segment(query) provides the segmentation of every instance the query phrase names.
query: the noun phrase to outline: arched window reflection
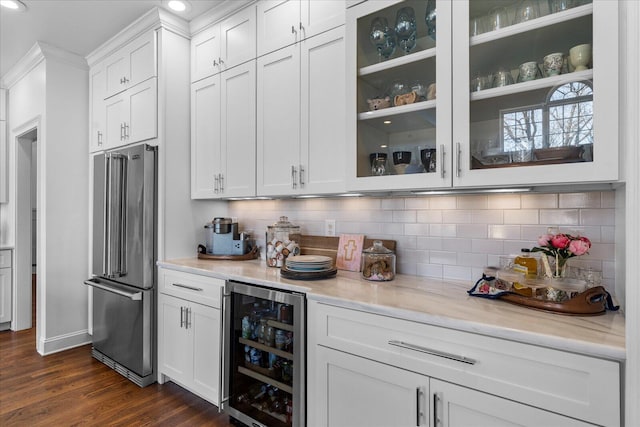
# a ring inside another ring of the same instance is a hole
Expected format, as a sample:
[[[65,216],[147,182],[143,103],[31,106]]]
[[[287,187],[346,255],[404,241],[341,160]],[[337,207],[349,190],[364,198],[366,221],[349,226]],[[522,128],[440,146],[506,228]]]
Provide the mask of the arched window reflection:
[[[575,146],[593,143],[593,90],[590,82],[577,81],[568,83],[555,88],[549,93],[547,101],[548,121],[548,137],[546,146],[550,147],[569,146]]]
[[[549,91],[544,103],[511,109],[500,110],[503,151],[508,153],[554,147],[573,146],[579,146],[593,143],[593,90],[591,81],[574,81],[555,87]],[[532,158],[521,159],[526,162]],[[582,158],[587,161],[587,156]]]

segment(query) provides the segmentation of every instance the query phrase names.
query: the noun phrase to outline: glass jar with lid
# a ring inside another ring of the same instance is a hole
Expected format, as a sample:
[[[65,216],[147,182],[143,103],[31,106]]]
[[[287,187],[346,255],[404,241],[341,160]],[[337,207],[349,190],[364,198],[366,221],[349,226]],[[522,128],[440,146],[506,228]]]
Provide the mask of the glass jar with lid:
[[[267,227],[266,236],[266,262],[269,267],[282,267],[286,259],[289,255],[298,255],[300,252],[300,226],[294,225],[290,222],[286,216],[281,216],[279,221]]]
[[[363,250],[362,261],[362,274],[364,279],[372,281],[389,281],[394,279],[395,275],[396,256],[394,252],[384,246],[381,241],[376,240],[370,248]]]

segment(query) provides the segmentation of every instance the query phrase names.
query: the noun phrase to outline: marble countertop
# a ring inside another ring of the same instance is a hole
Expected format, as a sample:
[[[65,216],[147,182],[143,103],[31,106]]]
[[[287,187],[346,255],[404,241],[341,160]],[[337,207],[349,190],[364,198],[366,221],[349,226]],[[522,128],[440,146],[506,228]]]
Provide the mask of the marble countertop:
[[[474,284],[467,282],[445,281],[408,275],[397,275],[394,281],[386,282],[368,282],[355,272],[339,271],[336,277],[313,281],[291,280],[281,277],[279,269],[267,267],[264,261],[215,261],[187,258],[157,262],[158,266],[175,270],[305,293],[308,299],[383,315],[495,337],[589,355],[623,361],[626,357],[625,342],[625,321],[623,313],[611,312],[597,316],[568,316],[539,311],[501,301],[468,296],[466,292]]]

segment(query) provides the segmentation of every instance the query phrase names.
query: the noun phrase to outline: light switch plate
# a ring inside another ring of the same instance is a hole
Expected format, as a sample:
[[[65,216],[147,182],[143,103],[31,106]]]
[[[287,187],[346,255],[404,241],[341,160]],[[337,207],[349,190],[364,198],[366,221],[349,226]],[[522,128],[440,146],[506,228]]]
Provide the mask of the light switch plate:
[[[335,230],[336,224],[335,219],[326,219],[325,222],[325,236],[335,236],[336,231]]]

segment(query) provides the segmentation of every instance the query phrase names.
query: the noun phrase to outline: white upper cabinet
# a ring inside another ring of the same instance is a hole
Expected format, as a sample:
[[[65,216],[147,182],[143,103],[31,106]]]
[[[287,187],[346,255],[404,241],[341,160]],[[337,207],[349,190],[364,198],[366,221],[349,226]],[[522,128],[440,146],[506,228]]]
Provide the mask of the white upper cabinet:
[[[450,151],[452,126],[451,97],[448,92],[451,86],[451,2],[438,0],[424,1],[372,1],[361,3],[347,10],[347,111],[352,112],[347,123],[348,159],[347,171],[350,190],[366,191],[447,187],[451,185]],[[393,35],[399,13],[406,10],[413,11],[413,32],[408,31],[404,50],[401,39]],[[437,8],[437,35],[426,26],[425,18],[433,7]],[[370,35],[375,31],[378,36],[378,47],[372,43]]]
[[[195,199],[208,198],[243,197],[255,196],[256,120],[255,110],[256,102],[256,64],[254,60],[192,84],[191,109],[191,157],[191,197]]]
[[[345,190],[344,178],[345,132],[345,107],[342,101],[345,89],[344,58],[344,48],[345,42],[344,27],[340,27],[258,58],[257,85],[257,195],[268,196],[303,194],[339,193]]]
[[[91,68],[90,73],[90,151],[93,152],[104,149],[106,126],[106,104],[105,100],[106,90],[106,73],[104,68],[104,64],[101,63]]]
[[[191,42],[191,81],[194,82],[249,61],[256,58],[256,6],[252,5],[238,12],[221,22],[211,26],[194,36]]]
[[[348,171],[349,190],[425,190],[441,188],[496,187],[618,181],[618,79],[617,32],[609,30],[617,24],[618,3],[604,0],[570,2],[571,8],[551,10],[548,2],[532,2],[532,10],[525,14],[519,1],[505,0],[497,9],[495,3],[477,1],[410,0],[363,2],[347,9],[347,107],[354,112],[347,124],[350,151]],[[415,19],[400,19],[407,8],[414,12]],[[437,26],[429,17],[437,11]],[[580,53],[584,56],[584,65],[578,61]],[[402,34],[402,28],[409,28],[408,35]],[[372,41],[371,34],[380,36]]]
[[[318,34],[341,25],[345,24],[345,0],[267,0],[257,3],[257,55],[261,56]]]
[[[106,97],[112,96],[138,84],[152,77],[157,76],[156,57],[156,35],[155,31],[149,31],[129,43],[107,58],[104,64],[106,75]]]
[[[157,81],[154,77],[126,91],[109,98],[105,102],[106,120],[104,141],[105,145],[99,149],[108,149],[157,137]]]
[[[618,44],[616,26],[618,15],[618,2],[597,0],[574,2],[574,7],[563,10],[549,10],[547,2],[540,2],[530,18],[517,8],[517,2],[507,7],[506,13],[512,24],[498,28],[492,25],[470,34],[470,25],[491,12],[482,2],[453,2],[454,25],[453,38],[454,58],[453,63],[454,81],[452,93],[456,113],[453,133],[454,185],[467,187],[482,186],[545,184],[614,181],[618,180]],[[505,71],[510,84],[501,85],[500,69]],[[490,73],[494,76],[492,87],[484,87],[484,81]],[[472,80],[477,84],[469,90],[468,85]],[[530,66],[534,74],[529,74],[525,68]],[[578,62],[579,51],[584,62]]]

